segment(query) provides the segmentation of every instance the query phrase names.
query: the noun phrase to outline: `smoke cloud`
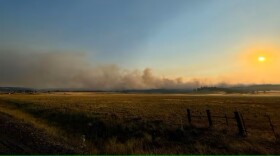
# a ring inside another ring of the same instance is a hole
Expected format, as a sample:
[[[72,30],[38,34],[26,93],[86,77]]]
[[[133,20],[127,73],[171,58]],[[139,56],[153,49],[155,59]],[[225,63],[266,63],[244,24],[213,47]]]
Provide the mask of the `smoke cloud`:
[[[174,79],[162,78],[154,75],[151,69],[147,68],[142,71],[138,70],[130,71],[120,68],[116,65],[97,65],[93,63],[88,59],[86,54],[66,52],[35,52],[11,50],[0,50],[0,86],[17,86],[22,87],[45,88],[82,88],[98,90],[114,90],[137,89],[189,89],[198,87],[203,84],[197,80],[192,80],[184,83],[181,78]]]

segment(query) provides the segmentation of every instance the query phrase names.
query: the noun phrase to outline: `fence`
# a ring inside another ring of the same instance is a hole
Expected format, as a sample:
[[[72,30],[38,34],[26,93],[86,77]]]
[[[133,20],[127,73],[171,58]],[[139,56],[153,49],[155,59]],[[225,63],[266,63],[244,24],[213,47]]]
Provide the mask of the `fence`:
[[[258,122],[258,121],[251,118],[244,118],[242,113],[238,111],[233,112],[233,116],[228,116],[230,115],[225,114],[222,116],[212,115],[210,110],[208,108],[205,112],[205,115],[201,115],[203,114],[201,113],[198,115],[194,113],[189,109],[187,109],[187,116],[188,122],[190,126],[193,126],[195,122],[194,119],[200,119],[207,118],[208,124],[208,125],[210,128],[214,126],[216,124],[215,121],[215,120],[220,119],[224,120],[224,124],[228,126],[229,126],[229,120],[230,120],[234,121],[236,126],[237,126],[238,132],[240,136],[246,137],[248,133],[248,127],[246,123],[247,121],[254,122]],[[264,130],[273,134],[276,140],[278,140],[280,139],[278,134],[277,133],[275,128],[276,124],[273,124],[271,119],[269,115],[265,115],[264,118],[266,118],[266,122],[268,123],[270,129]]]

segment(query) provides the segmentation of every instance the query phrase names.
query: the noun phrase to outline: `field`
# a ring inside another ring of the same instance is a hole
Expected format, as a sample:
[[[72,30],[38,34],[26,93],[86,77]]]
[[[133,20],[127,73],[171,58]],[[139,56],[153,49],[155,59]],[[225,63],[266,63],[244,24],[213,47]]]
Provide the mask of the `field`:
[[[225,95],[162,94],[129,94],[107,93],[76,93],[67,92],[63,93],[16,94],[11,95],[5,94],[0,95],[0,118],[2,122],[2,132],[7,126],[4,121],[11,120],[9,123],[15,125],[21,125],[14,128],[9,126],[9,129],[17,129],[21,133],[20,126],[24,129],[20,137],[24,138],[21,143],[33,140],[41,140],[42,146],[49,146],[45,151],[30,147],[32,143],[28,146],[24,145],[19,145],[28,149],[14,150],[13,153],[30,153],[34,154],[41,153],[47,154],[52,153],[109,154],[144,154],[148,153],[175,154],[280,154],[279,146],[280,146],[277,136],[280,131],[280,113],[280,95],[276,94],[250,95],[233,94]],[[238,130],[234,116],[234,111],[239,111],[243,115],[247,130],[248,135],[244,137],[238,135]],[[209,127],[205,111],[206,109],[210,110],[213,117],[213,127]],[[187,118],[187,109],[191,110],[194,117],[191,126]],[[268,115],[271,119],[276,135],[272,131],[271,126],[267,117]],[[26,136],[31,130],[35,135],[30,138]],[[14,138],[11,145],[16,146],[17,138]],[[5,148],[3,141],[0,144],[0,150]],[[228,125],[222,116],[228,116]],[[12,141],[6,138],[8,144]],[[16,131],[9,135],[16,135]],[[12,152],[6,149],[8,153]],[[1,153],[5,153],[4,149]]]

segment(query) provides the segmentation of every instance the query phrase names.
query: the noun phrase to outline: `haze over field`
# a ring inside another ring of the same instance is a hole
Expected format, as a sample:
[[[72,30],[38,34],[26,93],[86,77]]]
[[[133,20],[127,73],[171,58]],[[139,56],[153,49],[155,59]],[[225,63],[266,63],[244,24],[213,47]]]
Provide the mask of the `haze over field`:
[[[196,88],[204,85],[265,84],[280,84],[280,78],[280,29],[280,1],[276,0],[265,1],[261,0],[239,0],[231,1],[215,0],[209,1],[197,0],[193,1],[183,0],[124,0],[120,1],[86,0],[52,0],[44,1],[28,0],[24,1],[18,0],[0,0],[0,86],[10,86],[44,88],[91,88],[99,90],[132,89],[153,89],[162,88],[177,89]]]

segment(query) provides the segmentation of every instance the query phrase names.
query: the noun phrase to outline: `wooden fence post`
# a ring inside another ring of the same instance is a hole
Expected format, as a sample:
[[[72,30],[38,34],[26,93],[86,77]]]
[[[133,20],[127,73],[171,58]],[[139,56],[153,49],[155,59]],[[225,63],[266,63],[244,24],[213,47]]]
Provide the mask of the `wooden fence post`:
[[[191,113],[190,109],[187,109],[187,115],[189,124],[192,125],[191,120]]]
[[[239,130],[239,134],[242,136],[246,136],[246,131],[244,126],[244,122],[243,124],[242,119],[240,113],[236,111],[237,112],[234,112],[235,117],[237,124],[237,126]]]
[[[267,115],[268,121],[269,119],[270,126],[272,130],[275,137],[276,141],[278,140],[278,136],[275,131],[274,128],[273,124],[272,123],[271,119],[269,115]]]
[[[244,128],[246,134],[247,134],[247,130],[246,125],[244,121],[243,116],[244,115],[240,114],[241,118]]]
[[[212,119],[211,116],[210,110],[206,110],[208,120],[209,124],[209,127],[212,127],[213,125]]]
[[[225,113],[225,118],[227,126],[230,125],[228,123],[228,119],[226,114]]]

